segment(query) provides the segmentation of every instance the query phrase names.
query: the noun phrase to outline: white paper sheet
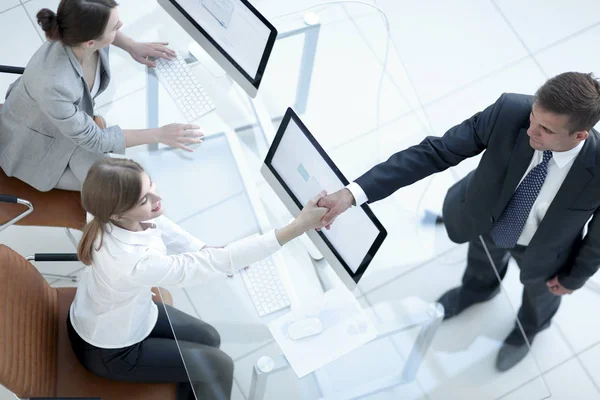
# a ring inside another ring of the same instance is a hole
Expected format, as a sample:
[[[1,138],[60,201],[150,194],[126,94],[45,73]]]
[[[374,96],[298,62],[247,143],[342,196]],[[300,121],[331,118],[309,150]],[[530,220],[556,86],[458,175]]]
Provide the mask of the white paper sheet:
[[[322,367],[368,342],[376,338],[377,333],[373,324],[368,318],[353,294],[346,287],[340,286],[327,292],[321,297],[305,304],[301,307],[269,323],[268,327],[297,376],[300,378]],[[290,339],[287,330],[290,324],[298,320],[315,317],[320,319],[323,326],[323,331],[316,335],[297,340]]]

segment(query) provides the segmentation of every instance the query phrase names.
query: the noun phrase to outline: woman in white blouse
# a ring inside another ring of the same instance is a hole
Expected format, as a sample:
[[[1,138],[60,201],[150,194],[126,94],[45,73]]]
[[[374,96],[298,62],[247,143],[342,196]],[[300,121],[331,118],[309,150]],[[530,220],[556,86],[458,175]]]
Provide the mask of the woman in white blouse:
[[[80,362],[92,372],[110,379],[135,382],[178,382],[178,399],[193,399],[192,386],[198,399],[228,399],[232,388],[233,364],[231,358],[219,349],[220,337],[213,327],[168,305],[158,307],[153,301],[151,287],[156,286],[193,286],[212,279],[221,279],[272,254],[284,244],[308,230],[323,227],[321,219],[327,210],[316,205],[323,193],[309,201],[297,218],[288,225],[268,233],[239,240],[221,248],[210,247],[186,232],[164,216],[160,197],[151,179],[138,164],[130,160],[108,158],[97,162],[92,166],[83,185],[82,205],[94,218],[86,225],[78,250],[80,260],[91,267],[84,271],[67,322],[71,344]],[[169,320],[177,334],[178,344],[174,339]]]

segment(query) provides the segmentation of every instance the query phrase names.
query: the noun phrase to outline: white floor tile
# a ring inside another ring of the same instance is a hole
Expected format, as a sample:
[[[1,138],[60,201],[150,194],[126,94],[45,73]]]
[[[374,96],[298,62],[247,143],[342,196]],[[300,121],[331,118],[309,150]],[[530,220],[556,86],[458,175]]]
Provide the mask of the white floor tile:
[[[399,57],[403,60],[423,102],[429,102],[506,65],[526,55],[526,51],[490,2],[471,0],[458,3],[408,0],[403,1],[389,0],[381,0],[376,3],[386,11],[389,19],[393,37]]]
[[[25,67],[30,58],[43,43],[37,33],[24,8],[22,7],[17,7],[0,14],[0,37],[5,38],[0,41],[2,44],[2,64],[12,66]],[[18,32],[18,40],[13,39]]]
[[[596,318],[590,318],[600,304],[600,293],[591,290],[584,286],[571,295],[563,296],[561,306],[557,314],[554,319],[554,323],[558,325],[564,334],[566,339],[573,348],[575,352],[579,352],[600,341],[600,321]]]
[[[484,109],[495,102],[503,93],[517,93],[533,95],[538,88],[546,81],[545,77],[531,58],[527,58],[509,67],[494,73],[468,86],[461,90],[435,102],[427,106],[426,110],[433,126],[436,135],[443,135],[447,130]]]
[[[0,400],[14,400],[16,399],[14,395],[14,394],[4,387],[5,386],[0,385]]]
[[[597,387],[600,387],[600,345],[597,345],[578,355],[579,359],[583,365],[583,367],[587,370],[594,380]]]
[[[600,3],[594,0],[577,0],[570,2],[566,2],[559,0],[533,0],[525,3],[518,0],[496,0],[495,2],[530,50],[534,52],[580,30],[600,21]]]
[[[0,6],[0,13],[5,11],[9,9],[17,6],[21,4],[20,3],[19,0],[4,0]]]
[[[600,76],[600,55],[593,51],[586,54],[582,53],[581,49],[589,48],[595,44],[600,34],[600,25],[586,31],[567,40],[538,53],[535,56],[548,76],[551,77],[567,71],[594,72],[596,76]]]
[[[600,398],[600,394],[589,379],[580,365],[577,360],[573,359],[545,374],[544,379],[549,388],[550,395],[552,400],[587,400]],[[538,379],[499,399],[504,400],[524,400],[543,399],[539,395],[548,391],[542,381]]]

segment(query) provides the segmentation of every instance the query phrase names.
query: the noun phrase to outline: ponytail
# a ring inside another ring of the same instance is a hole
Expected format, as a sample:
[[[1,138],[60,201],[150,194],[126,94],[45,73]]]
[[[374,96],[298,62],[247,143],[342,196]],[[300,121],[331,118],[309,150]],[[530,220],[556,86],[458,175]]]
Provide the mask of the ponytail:
[[[103,236],[103,229],[102,224],[97,218],[93,218],[84,228],[82,238],[79,243],[77,250],[79,260],[85,265],[91,265],[93,257],[93,250],[99,251],[102,245]],[[97,238],[100,234],[100,243],[98,249],[94,248],[94,243]]]
[[[36,16],[38,24],[46,34],[47,39],[54,41],[61,39],[60,34],[60,30],[56,13],[50,9],[44,8],[39,11]]]

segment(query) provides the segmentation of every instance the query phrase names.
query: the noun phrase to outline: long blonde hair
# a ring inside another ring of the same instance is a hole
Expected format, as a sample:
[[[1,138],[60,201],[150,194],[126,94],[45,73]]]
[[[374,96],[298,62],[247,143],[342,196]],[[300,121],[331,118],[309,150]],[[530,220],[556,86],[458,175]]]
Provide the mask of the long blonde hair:
[[[82,187],[81,198],[83,208],[94,217],[84,228],[82,238],[78,246],[78,258],[84,265],[92,265],[93,252],[101,249],[104,230],[104,225],[110,222],[111,216],[125,212],[133,208],[140,198],[142,187],[142,175],[144,171],[140,165],[133,160],[114,158],[105,158],[94,163],[87,175]],[[95,248],[94,244],[99,235],[100,237],[99,247]]]

